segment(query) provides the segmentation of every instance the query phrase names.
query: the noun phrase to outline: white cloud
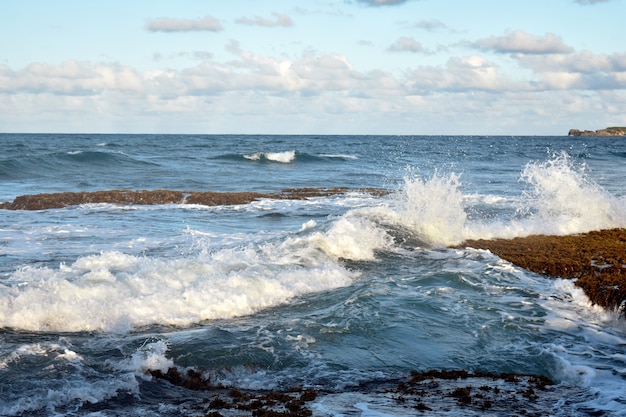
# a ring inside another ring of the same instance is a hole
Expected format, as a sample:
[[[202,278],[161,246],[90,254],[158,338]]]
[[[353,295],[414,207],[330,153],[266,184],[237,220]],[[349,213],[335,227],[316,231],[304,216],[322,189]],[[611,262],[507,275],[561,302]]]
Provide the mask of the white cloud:
[[[420,43],[412,38],[403,36],[398,39],[386,49],[390,51],[395,52],[402,52],[425,53],[429,53]]]
[[[528,89],[521,83],[516,83],[499,73],[497,66],[480,55],[473,55],[462,57],[454,57],[449,60],[445,67],[420,67],[410,72],[408,84],[414,94],[428,94],[436,92],[488,91],[499,92]]]
[[[288,16],[283,14],[277,13],[272,13],[274,19],[263,18],[258,16],[252,19],[245,17],[240,18],[235,20],[236,23],[253,26],[272,27],[290,27],[294,25],[293,20]]]
[[[429,20],[422,20],[416,23],[415,24],[414,26],[418,28],[427,30],[428,31],[434,31],[438,30],[449,29],[448,28],[445,24],[440,21],[436,19],[431,19]]]
[[[358,0],[360,3],[364,3],[370,6],[385,6],[402,4],[407,2],[409,0]]]
[[[0,67],[0,93],[28,92],[33,93],[47,93],[72,96],[73,95],[92,95],[105,90],[116,90],[130,92],[137,92],[143,89],[141,76],[133,69],[116,64],[94,64],[71,60],[58,65],[34,63],[19,71],[13,71],[6,66]]]
[[[566,54],[558,54],[541,56],[537,55],[531,56],[518,56],[517,58],[521,65],[525,67],[530,68],[539,73],[544,72],[593,73],[603,71],[611,71],[615,68],[614,61],[610,56],[604,55],[596,55],[586,50],[581,52]]]
[[[153,59],[156,61],[160,61],[165,59],[169,59],[186,58],[194,60],[208,60],[213,58],[213,54],[208,51],[190,51],[186,52],[179,52],[171,54],[165,56],[161,53],[157,53],[153,54]]]
[[[146,22],[146,28],[148,31],[159,32],[176,32],[199,31],[221,31],[223,28],[219,21],[213,17],[209,16],[198,19],[186,19],[164,18],[153,19]]]
[[[608,0],[574,0],[575,3],[577,3],[585,5],[590,5],[600,3],[604,3],[610,1]]]
[[[477,48],[484,50],[492,50],[499,53],[545,54],[563,53],[572,52],[572,48],[564,44],[561,38],[553,34],[548,33],[541,37],[532,35],[520,30],[517,30],[498,37],[494,36],[476,41],[471,45]]]
[[[521,66],[532,69],[540,81],[539,86],[544,89],[578,89],[591,90],[626,89],[626,54],[598,55],[588,51],[575,52],[577,53],[539,56],[521,56],[517,57]]]

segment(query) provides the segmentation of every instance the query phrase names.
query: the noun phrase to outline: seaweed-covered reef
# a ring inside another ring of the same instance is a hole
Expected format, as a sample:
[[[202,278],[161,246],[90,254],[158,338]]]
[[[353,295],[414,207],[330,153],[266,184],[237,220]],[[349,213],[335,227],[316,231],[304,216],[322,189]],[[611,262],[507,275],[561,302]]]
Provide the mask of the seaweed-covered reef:
[[[575,284],[583,289],[593,303],[608,309],[618,309],[622,314],[626,314],[626,229],[611,229],[566,236],[554,236],[538,235],[512,239],[468,240],[460,246],[487,250],[516,265],[534,272],[554,277],[569,278],[576,278]]]
[[[344,187],[336,187],[334,188],[308,188],[286,189],[278,193],[240,192],[204,192],[165,190],[110,190],[86,192],[73,192],[47,193],[17,196],[13,202],[0,203],[0,209],[15,210],[42,210],[87,204],[102,203],[129,205],[189,204],[195,204],[211,206],[247,204],[264,198],[279,199],[293,199],[298,200],[342,194],[352,191],[366,192],[375,195],[382,195],[387,193],[383,190],[370,188],[364,189],[351,189]]]

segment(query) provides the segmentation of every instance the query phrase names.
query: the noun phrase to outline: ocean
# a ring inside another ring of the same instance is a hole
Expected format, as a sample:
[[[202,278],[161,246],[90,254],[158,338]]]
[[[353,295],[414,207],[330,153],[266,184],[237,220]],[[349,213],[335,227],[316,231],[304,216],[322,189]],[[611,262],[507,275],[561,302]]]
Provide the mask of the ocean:
[[[207,401],[213,394],[178,386],[154,375],[173,369],[201,374],[217,386],[249,392],[303,387],[319,393],[307,405],[314,416],[511,415],[496,407],[473,408],[459,401],[439,406],[433,400],[420,410],[395,397],[385,388],[419,371],[445,370],[546,376],[553,381],[533,407],[536,415],[571,416],[626,416],[626,321],[615,312],[593,306],[572,280],[556,279],[525,271],[484,250],[450,248],[468,239],[575,233],[626,226],[626,141],[622,138],[574,137],[228,135],[0,134],[0,203],[25,194],[107,190],[250,191],[273,194],[284,189],[348,187],[348,192],[300,200],[263,198],[248,204],[212,207],[192,204],[136,205],[90,204],[36,211],[0,210],[0,416],[49,416],[208,415]],[[386,189],[384,196],[370,194],[366,188]],[[221,415],[251,415],[231,410],[221,409]]]

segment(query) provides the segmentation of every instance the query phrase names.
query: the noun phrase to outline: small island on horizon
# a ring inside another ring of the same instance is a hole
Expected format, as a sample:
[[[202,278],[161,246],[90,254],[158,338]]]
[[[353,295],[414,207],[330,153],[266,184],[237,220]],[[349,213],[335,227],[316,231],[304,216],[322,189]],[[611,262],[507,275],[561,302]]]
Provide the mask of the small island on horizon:
[[[626,127],[608,127],[606,128],[593,131],[587,130],[581,131],[577,129],[570,129],[567,136],[626,136]]]

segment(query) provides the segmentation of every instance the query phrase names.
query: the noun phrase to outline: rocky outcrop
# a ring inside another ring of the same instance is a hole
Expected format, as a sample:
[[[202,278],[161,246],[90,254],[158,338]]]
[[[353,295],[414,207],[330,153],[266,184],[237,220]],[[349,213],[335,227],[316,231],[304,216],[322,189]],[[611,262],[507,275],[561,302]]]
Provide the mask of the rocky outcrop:
[[[567,136],[626,136],[626,127],[609,127],[607,128],[593,131],[587,130],[581,131],[577,129],[570,129]]]
[[[594,304],[610,309],[618,309],[626,316],[626,229],[611,229],[570,236],[550,236],[540,235],[514,239],[468,240],[461,246],[487,250],[512,263],[528,270],[553,277],[576,278],[575,284],[581,288]]]
[[[426,371],[412,371],[409,376],[391,380],[378,380],[347,388],[353,392],[364,394],[399,410],[407,411],[401,414],[419,415],[543,415],[547,405],[555,401],[550,397],[559,389],[551,379],[542,375],[505,373],[475,372],[460,370],[430,370]],[[281,390],[258,390],[242,389],[215,384],[207,374],[190,368],[184,369],[172,367],[165,372],[161,370],[147,370],[152,378],[166,381],[172,385],[205,393],[202,401],[192,407],[200,415],[215,417],[228,416],[309,417],[315,414],[313,401],[320,399],[323,404],[327,398],[335,396],[342,391],[319,390],[297,386]]]
[[[351,189],[343,187],[335,188],[312,188],[286,189],[278,193],[238,192],[190,192],[170,190],[113,190],[86,192],[69,192],[45,194],[25,195],[16,197],[13,202],[0,203],[0,209],[17,210],[41,210],[86,204],[103,203],[126,205],[188,204],[196,204],[210,206],[247,204],[263,198],[301,200],[316,197],[321,197],[342,194],[352,191],[359,191],[377,195],[382,195],[388,193],[380,189]]]

